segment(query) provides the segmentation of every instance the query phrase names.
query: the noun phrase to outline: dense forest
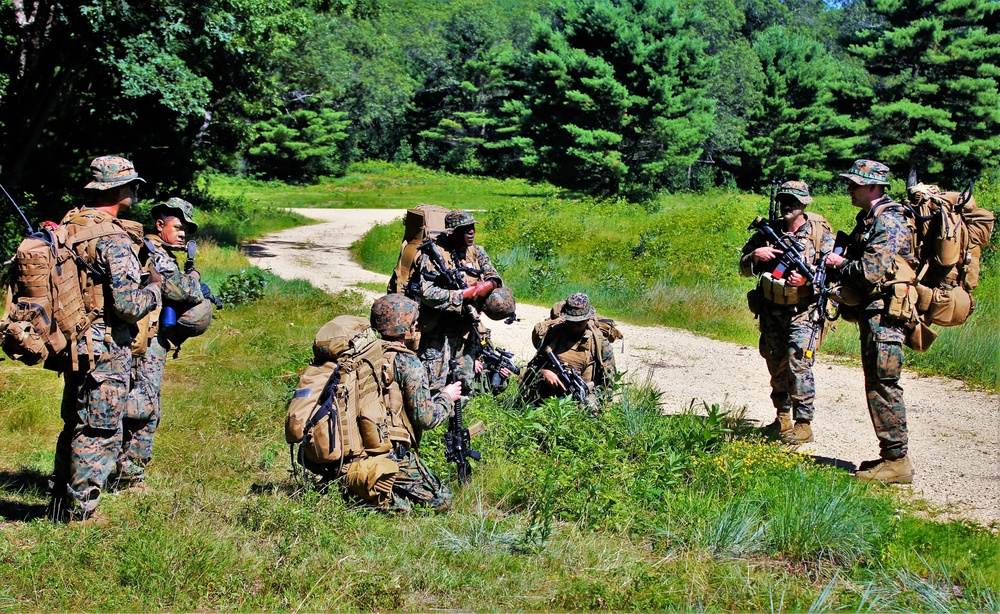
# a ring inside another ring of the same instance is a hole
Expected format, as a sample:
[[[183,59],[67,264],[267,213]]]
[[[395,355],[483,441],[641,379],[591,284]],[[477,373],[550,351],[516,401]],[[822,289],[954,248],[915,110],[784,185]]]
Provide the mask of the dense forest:
[[[544,180],[569,190],[642,200],[664,190],[756,189],[774,177],[803,178],[822,191],[857,156],[887,161],[899,177],[911,171],[954,188],[996,169],[1000,158],[1000,4],[992,0],[691,0],[162,0],[0,0],[0,126],[5,144],[0,153],[0,180],[37,217],[55,214],[79,196],[89,159],[109,152],[130,157],[150,184],[146,197],[193,192],[198,174],[208,169],[264,179],[303,182],[342,173],[350,162],[366,159],[406,161],[450,172]],[[4,215],[7,233],[15,221]]]

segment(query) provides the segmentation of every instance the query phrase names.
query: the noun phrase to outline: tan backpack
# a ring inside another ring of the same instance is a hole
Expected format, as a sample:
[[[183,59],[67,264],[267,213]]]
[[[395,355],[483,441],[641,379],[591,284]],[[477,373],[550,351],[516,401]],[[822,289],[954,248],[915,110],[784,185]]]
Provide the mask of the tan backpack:
[[[385,403],[386,392],[390,385],[384,368],[383,345],[366,318],[344,315],[335,318],[323,326],[317,334],[313,345],[314,361],[304,371],[288,408],[285,424],[285,438],[292,448],[293,460],[314,473],[334,477],[348,473],[354,463],[370,458],[382,457],[391,450],[389,413]],[[388,467],[381,459],[378,464],[379,471]]]
[[[424,241],[435,237],[445,229],[445,217],[451,209],[432,205],[422,204],[412,209],[408,209],[404,221],[404,235],[401,245],[400,254],[387,287],[388,293],[413,294],[408,292],[406,287],[413,275],[416,262],[419,255],[419,247]]]
[[[917,295],[916,308],[918,318],[925,323],[947,326],[963,324],[975,309],[975,302],[971,293],[979,284],[981,249],[989,242],[995,223],[995,216],[989,211],[976,205],[970,188],[965,192],[945,192],[935,185],[917,184],[908,188],[909,199],[917,218],[918,253],[920,264],[917,270],[915,285]]]
[[[4,316],[0,321],[0,345],[9,357],[29,365],[41,363],[47,369],[62,371],[80,369],[76,342],[86,335],[88,354],[93,355],[92,341],[86,334],[104,306],[103,290],[104,281],[91,265],[96,259],[96,239],[106,235],[126,233],[117,219],[106,213],[92,209],[75,209],[66,214],[60,225],[45,223],[45,228],[26,237],[18,247],[13,260]]]

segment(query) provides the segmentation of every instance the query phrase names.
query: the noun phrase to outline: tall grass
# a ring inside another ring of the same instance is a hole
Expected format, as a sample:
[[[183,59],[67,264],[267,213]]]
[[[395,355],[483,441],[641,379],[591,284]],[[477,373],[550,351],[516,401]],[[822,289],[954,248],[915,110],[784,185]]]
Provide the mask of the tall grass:
[[[421,455],[456,491],[455,509],[445,515],[384,516],[349,508],[336,493],[324,495],[292,475],[282,432],[282,418],[317,329],[334,315],[367,312],[356,295],[329,296],[303,283],[269,277],[262,302],[218,311],[209,332],[186,343],[177,360],[168,359],[163,390],[163,415],[149,471],[152,494],[106,494],[100,506],[111,522],[105,527],[61,527],[41,521],[57,431],[60,381],[51,373],[0,362],[0,608],[7,610],[525,610],[790,610],[858,608],[983,610],[998,604],[998,536],[968,523],[937,524],[913,517],[891,489],[854,484],[845,473],[751,436],[739,418],[740,408],[700,402],[678,416],[662,416],[657,392],[641,381],[627,386],[598,419],[569,403],[552,401],[539,407],[521,405],[515,385],[499,398],[477,397],[467,409],[469,421],[485,420],[488,432],[473,443],[483,454],[469,485],[457,488],[454,467],[443,460],[440,429],[425,434]],[[248,266],[233,249],[204,245],[201,264],[208,279],[219,280]]]

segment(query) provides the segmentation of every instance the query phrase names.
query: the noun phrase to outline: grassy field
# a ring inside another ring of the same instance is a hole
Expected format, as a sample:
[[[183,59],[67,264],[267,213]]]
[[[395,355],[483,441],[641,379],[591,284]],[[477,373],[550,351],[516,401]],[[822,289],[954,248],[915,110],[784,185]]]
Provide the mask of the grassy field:
[[[56,435],[61,381],[53,373],[0,361],[0,607],[2,611],[158,610],[537,611],[597,610],[880,611],[995,611],[1000,609],[1000,539],[994,530],[965,522],[934,522],[935,511],[907,495],[908,489],[854,483],[845,471],[813,462],[747,430],[736,406],[703,405],[676,416],[661,416],[657,392],[640,382],[626,385],[598,421],[565,402],[523,407],[513,389],[499,398],[479,397],[469,405],[467,419],[485,421],[488,433],[473,442],[483,455],[468,486],[458,487],[452,466],[443,461],[440,429],[427,434],[421,446],[423,458],[456,492],[455,508],[448,514],[387,516],[349,508],[336,493],[324,494],[292,474],[281,428],[288,400],[309,357],[313,333],[335,314],[366,314],[355,293],[331,297],[301,282],[287,282],[260,271],[267,283],[261,301],[218,311],[209,332],[186,343],[178,359],[168,360],[163,390],[163,416],[149,473],[151,494],[106,494],[100,506],[111,522],[103,527],[57,527],[42,520]],[[199,266],[212,286],[250,267],[236,249],[204,243]]]

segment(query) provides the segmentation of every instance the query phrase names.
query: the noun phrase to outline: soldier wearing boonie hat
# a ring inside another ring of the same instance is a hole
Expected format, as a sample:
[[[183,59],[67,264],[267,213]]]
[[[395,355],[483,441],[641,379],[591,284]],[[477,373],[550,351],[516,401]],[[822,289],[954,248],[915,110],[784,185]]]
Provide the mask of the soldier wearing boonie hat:
[[[476,220],[469,211],[452,209],[445,217],[445,231],[439,234],[434,241],[422,250],[415,263],[416,297],[420,302],[419,330],[420,334],[418,354],[426,370],[431,391],[435,393],[443,389],[449,379],[462,381],[465,392],[473,390],[474,374],[483,368],[476,358],[479,314],[483,309],[485,300],[493,290],[503,285],[499,274],[484,249],[474,241]],[[463,281],[465,288],[453,287],[435,259],[439,257],[445,269],[455,272]]]
[[[184,249],[187,233],[196,231],[191,203],[176,197],[154,206],[151,211],[155,224],[155,232],[145,235],[139,253],[140,262],[147,270],[156,269],[162,277],[163,315],[149,323],[150,329],[144,354],[133,359],[134,379],[126,401],[122,441],[115,474],[115,486],[120,489],[147,490],[145,468],[152,458],[154,436],[161,414],[161,386],[168,350],[178,348],[187,338],[205,333],[211,322],[214,307],[203,291],[199,273],[195,270],[183,272],[174,251]]]
[[[860,158],[841,177],[847,182],[852,204],[860,209],[850,243],[844,255],[831,254],[826,258],[828,266],[839,268],[842,283],[862,297],[861,303],[853,308],[858,318],[867,405],[880,446],[880,459],[861,463],[855,479],[888,483],[910,483],[915,472],[908,451],[906,412],[900,379],[904,356],[903,351],[913,307],[909,302],[906,281],[916,261],[913,253],[912,232],[901,206],[885,193],[889,169],[884,163]]]
[[[587,404],[595,408],[600,402],[600,396],[613,381],[617,372],[612,344],[597,325],[597,314],[586,293],[576,292],[554,305],[550,319],[537,323],[532,334],[532,342],[538,351],[529,363],[523,380],[529,399],[568,395],[568,391],[556,373],[549,365],[545,352],[546,348],[550,348],[563,367],[575,369],[591,390]]]
[[[748,295],[749,307],[759,320],[759,353],[765,360],[770,376],[771,398],[777,418],[763,429],[795,446],[815,440],[810,424],[814,418],[815,383],[812,370],[815,348],[819,343],[821,331],[814,336],[815,309],[814,288],[799,270],[786,276],[777,269],[783,250],[774,244],[763,231],[757,230],[743,248],[740,263],[741,276],[757,277],[757,285]],[[800,247],[802,260],[814,268],[833,247],[834,239],[828,222],[820,215],[803,210],[813,202],[808,184],[803,181],[785,181],[775,193],[782,218],[770,223],[775,232],[792,240]]]
[[[84,286],[84,305],[98,313],[89,330],[75,342],[80,368],[64,372],[63,413],[64,427],[57,440],[51,494],[47,515],[52,520],[64,522],[98,522],[97,509],[100,495],[116,463],[118,440],[130,378],[132,325],[157,307],[160,301],[159,275],[154,275],[147,287],[140,287],[140,268],[129,237],[117,218],[118,214],[137,202],[137,185],[144,182],[129,160],[116,156],[101,156],[90,162],[91,181],[84,186],[92,194],[92,204],[66,213],[61,223],[69,238],[91,236],[75,244],[75,250],[90,266],[80,270],[92,279]]]

